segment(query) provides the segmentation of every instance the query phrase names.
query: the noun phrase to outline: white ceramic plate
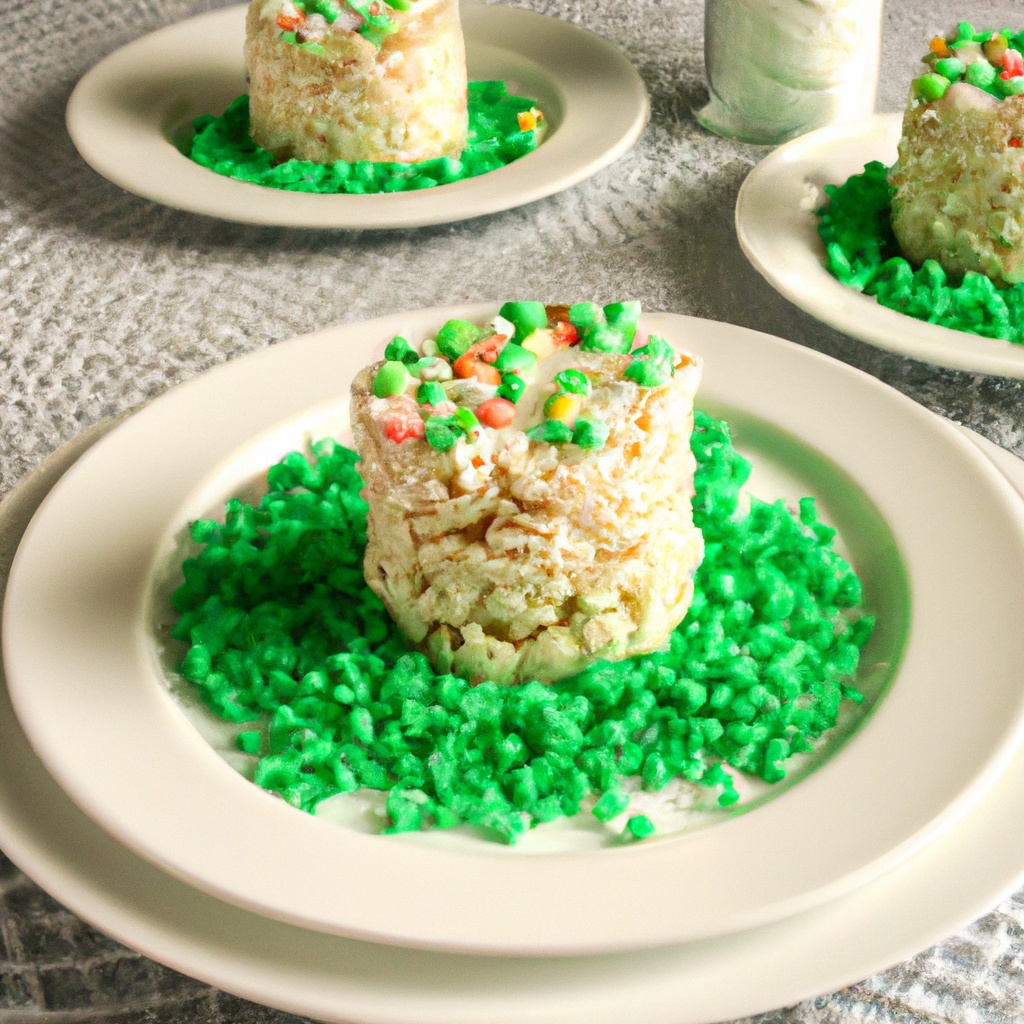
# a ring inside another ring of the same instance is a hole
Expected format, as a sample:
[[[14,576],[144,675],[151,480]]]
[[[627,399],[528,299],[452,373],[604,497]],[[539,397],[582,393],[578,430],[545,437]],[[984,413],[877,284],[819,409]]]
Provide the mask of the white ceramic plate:
[[[902,121],[899,114],[878,114],[867,119],[810,132],[775,150],[752,171],[740,190],[736,210],[736,224],[740,244],[751,263],[780,294],[811,315],[845,333],[879,347],[940,366],[1024,378],[1024,347],[919,321],[878,304],[875,300],[841,284],[826,270],[824,245],[817,233],[818,220],[814,212],[825,201],[824,184],[840,184],[874,159],[889,165],[895,162]]]
[[[669,315],[648,316],[645,325],[706,358],[702,404],[734,421],[756,454],[763,450],[824,496],[884,622],[874,659],[893,662],[907,633],[900,670],[866,727],[818,770],[762,807],[700,831],[591,854],[531,856],[483,843],[472,850],[437,848],[332,827],[274,800],[230,770],[185,720],[164,684],[153,657],[147,605],[154,572],[186,520],[249,479],[253,470],[300,444],[306,428],[337,407],[354,373],[396,333],[417,341],[449,317],[485,318],[496,304],[402,314],[295,339],[221,367],[167,393],[99,443],[60,482],[29,527],[12,571],[5,612],[3,653],[13,702],[26,734],[56,780],[89,815],[135,851],[208,892],[280,920],[359,938],[444,949],[542,954],[621,950],[732,932],[796,912],[863,883],[917,850],[965,811],[1013,754],[1022,726],[1024,641],[1015,617],[1024,600],[1024,523],[1020,504],[1003,478],[953,429],[876,380],[795,345],[728,325]],[[902,574],[910,581],[913,615],[905,631]]]
[[[951,934],[997,904],[1024,880],[1024,830],[1019,827],[1019,809],[1024,801],[1024,752],[1020,752],[981,800],[948,831],[911,860],[848,896],[777,924],[716,940],[616,956],[540,959],[457,956],[370,945],[284,925],[230,906],[178,881],[128,852],[90,821],[57,786],[34,755],[14,717],[0,671],[0,845],[28,874],[76,913],[150,957],[231,992],[306,1016],[352,1024],[475,1024],[483,1020],[521,1024],[616,1024],[637,1018],[652,1024],[700,1024],[754,1014],[841,988],[908,957]],[[109,424],[81,437],[44,463],[0,508],[0,586],[27,520],[54,481]],[[1007,472],[1024,495],[1024,463],[974,435],[974,440]]]
[[[272,189],[223,177],[188,160],[173,143],[200,113],[219,113],[246,89],[243,55],[245,7],[235,7],[211,12],[145,36],[108,56],[80,80],[67,107],[67,127],[80,154],[96,171],[128,191],[175,208],[239,222],[306,228],[398,228],[457,221],[519,206],[569,188],[618,159],[634,145],[646,123],[650,105],[640,77],[621,52],[599,36],[554,18],[514,8],[473,4],[462,10],[469,76],[473,79],[503,79],[514,93],[537,99],[549,122],[548,136],[536,151],[502,169],[469,180],[415,192],[359,196],[301,194]]]

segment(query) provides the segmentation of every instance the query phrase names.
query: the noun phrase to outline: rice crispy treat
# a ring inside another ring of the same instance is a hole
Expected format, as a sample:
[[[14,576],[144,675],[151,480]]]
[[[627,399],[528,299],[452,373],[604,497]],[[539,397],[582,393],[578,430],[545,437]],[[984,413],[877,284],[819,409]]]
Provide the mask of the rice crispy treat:
[[[689,446],[700,363],[655,336],[633,350],[639,304],[544,306],[539,303],[507,303],[487,326],[451,320],[418,352],[399,337],[389,345],[385,360],[361,370],[352,386],[352,423],[368,507],[365,577],[409,640],[424,650],[438,671],[505,684],[534,679],[549,682],[573,674],[597,658],[619,659],[658,649],[682,619],[692,598],[694,574],[703,556],[703,540],[692,519],[694,457]]]
[[[1024,280],[1024,60],[1024,32],[1015,35],[1008,30],[978,32],[966,21],[949,38],[935,37],[925,60],[932,70],[915,80],[905,113],[898,160],[888,178],[895,190],[892,202],[892,226],[903,253],[915,265],[932,258],[950,273],[979,272],[999,283],[1013,284]]]
[[[457,0],[253,0],[248,10],[245,55],[250,81],[249,96],[250,134],[256,143],[282,160],[292,158],[317,162],[348,161],[418,162],[462,153],[467,137],[467,81],[464,46]]]

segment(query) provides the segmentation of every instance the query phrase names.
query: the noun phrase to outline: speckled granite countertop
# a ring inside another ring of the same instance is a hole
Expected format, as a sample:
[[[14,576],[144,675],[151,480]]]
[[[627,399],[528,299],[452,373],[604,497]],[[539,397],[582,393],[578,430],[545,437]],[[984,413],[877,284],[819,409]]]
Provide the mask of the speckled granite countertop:
[[[1024,455],[1024,382],[941,369],[881,351],[818,324],[778,296],[743,259],[733,230],[737,188],[764,150],[715,138],[698,127],[690,111],[703,103],[702,4],[694,0],[522,0],[520,5],[594,29],[620,46],[638,66],[652,98],[653,119],[634,153],[579,187],[531,206],[457,225],[411,231],[346,233],[250,228],[179,213],[126,194],[91,171],[77,156],[64,129],[64,105],[77,79],[104,55],[138,36],[209,8],[196,0],[42,0],[4,10],[0,230],[0,498],[52,451],[87,428],[215,365],[278,340],[330,325],[422,306],[518,294],[557,302],[567,296],[640,298],[645,307],[725,320],[783,336],[864,370],[946,417],[965,424],[1007,449]],[[141,957],[88,926],[41,891],[0,852],[0,1023],[90,1021],[106,1024],[285,1024],[298,1019],[222,994]],[[768,1024],[847,1024],[851,1022],[1009,1022],[1024,1019],[1024,891],[938,946],[848,989],[756,1018]],[[886,16],[879,110],[899,110],[923,40],[957,16],[985,25],[1019,24],[1020,4],[1009,0],[966,0],[955,10],[921,0],[890,0]]]

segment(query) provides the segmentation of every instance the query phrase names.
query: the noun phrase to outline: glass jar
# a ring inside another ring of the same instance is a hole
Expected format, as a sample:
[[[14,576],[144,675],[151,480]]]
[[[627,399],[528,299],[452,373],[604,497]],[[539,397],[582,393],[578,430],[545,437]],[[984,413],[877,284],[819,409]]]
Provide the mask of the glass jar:
[[[820,126],[864,117],[874,111],[879,71],[882,14],[882,0],[706,0],[704,54],[711,101],[695,115],[703,126],[724,137],[761,144],[777,144]]]

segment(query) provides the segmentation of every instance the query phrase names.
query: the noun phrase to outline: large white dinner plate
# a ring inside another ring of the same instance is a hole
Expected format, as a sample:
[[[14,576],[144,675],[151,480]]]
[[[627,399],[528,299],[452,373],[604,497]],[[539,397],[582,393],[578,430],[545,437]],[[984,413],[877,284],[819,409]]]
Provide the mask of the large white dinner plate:
[[[67,125],[77,150],[96,171],[126,190],[171,207],[239,222],[306,228],[399,228],[457,221],[523,205],[571,187],[615,161],[632,147],[642,132],[650,112],[646,90],[637,72],[619,50],[599,36],[558,19],[515,8],[467,4],[462,12],[470,79],[504,79],[513,93],[536,99],[547,118],[549,131],[541,147],[505,168],[465,181],[412,192],[374,195],[317,195],[276,190],[223,177],[185,158],[173,142],[202,113],[218,114],[246,89],[243,54],[245,6],[210,12],[148,35],[110,54],[81,79],[67,106]]]
[[[0,847],[42,886],[81,916],[150,957],[231,992],[300,1014],[352,1024],[478,1024],[482,1020],[534,1024],[616,1024],[639,1018],[651,1024],[700,1024],[757,1013],[837,989],[906,958],[947,936],[994,906],[1024,881],[1024,835],[1019,810],[1024,800],[1024,750],[1019,753],[980,801],[943,835],[910,860],[846,897],[778,923],[720,939],[634,953],[584,958],[532,959],[458,956],[372,945],[289,926],[240,910],[180,882],[127,851],[89,820],[54,783],[30,748],[12,712],[0,670]],[[52,456],[0,508],[0,590],[13,553],[32,512],[61,473],[111,424],[102,424]],[[974,435],[973,439],[1001,466],[1024,495],[1024,463]]]
[[[340,405],[353,374],[396,333],[417,341],[451,316],[484,318],[496,304],[421,311],[325,331],[271,347],[174,388],[96,445],[57,485],[27,531],[11,574],[5,610],[3,656],[14,708],[31,743],[60,785],[89,815],[133,850],[210,893],[274,918],[352,937],[452,950],[563,954],[630,949],[732,932],[797,912],[867,881],[915,851],[955,821],[996,777],[1018,744],[1024,711],[1024,639],[1016,619],[1024,600],[1024,519],[1020,503],[1002,476],[955,430],[874,379],[784,341],[733,326],[666,314],[648,316],[643,324],[704,357],[703,405],[738,422],[754,449],[772,453],[823,496],[826,513],[839,524],[882,621],[873,658],[900,664],[867,725],[811,775],[763,806],[708,828],[637,845],[583,854],[524,855],[488,844],[451,849],[356,833],[302,814],[251,785],[225,765],[184,718],[156,665],[147,611],[153,575],[188,517],[247,480],[254,468],[302,443],[304,427]],[[900,579],[910,580],[911,615],[907,626]]]
[[[818,218],[814,212],[825,201],[824,184],[841,184],[874,159],[890,166],[896,159],[902,119],[900,114],[878,114],[863,120],[813,131],[773,151],[749,175],[740,190],[736,210],[736,225],[740,244],[751,263],[777,291],[807,313],[845,333],[879,347],[940,366],[1024,378],[1024,346],[978,336],[914,319],[878,304],[874,299],[839,283],[826,269],[824,245],[817,233]]]

